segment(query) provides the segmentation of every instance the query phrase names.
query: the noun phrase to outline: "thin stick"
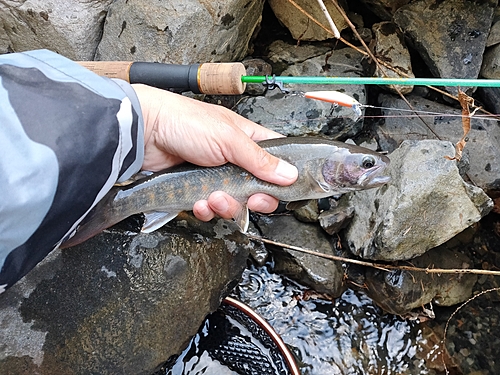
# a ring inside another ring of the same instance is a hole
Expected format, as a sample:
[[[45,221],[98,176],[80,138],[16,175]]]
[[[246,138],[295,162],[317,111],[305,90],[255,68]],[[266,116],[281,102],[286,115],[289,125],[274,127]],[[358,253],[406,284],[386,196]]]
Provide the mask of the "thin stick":
[[[333,33],[336,39],[340,39],[340,33],[334,22],[329,13],[323,1],[321,0],[317,0],[318,4],[319,4],[320,8],[324,14],[327,19]]]
[[[257,236],[247,234],[248,238],[284,248],[319,257],[326,259],[370,267],[390,272],[390,270],[402,270],[418,272],[423,272],[427,274],[474,274],[485,275],[500,276],[500,271],[472,269],[453,269],[431,268],[423,268],[399,265],[400,266],[363,261],[332,255],[322,253],[296,246],[271,240]]]

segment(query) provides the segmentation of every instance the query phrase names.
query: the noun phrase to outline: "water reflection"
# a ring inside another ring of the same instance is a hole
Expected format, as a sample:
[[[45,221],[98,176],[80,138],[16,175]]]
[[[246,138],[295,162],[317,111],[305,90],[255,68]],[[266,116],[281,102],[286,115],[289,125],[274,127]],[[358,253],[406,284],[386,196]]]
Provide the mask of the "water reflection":
[[[303,299],[306,288],[270,271],[268,267],[251,267],[244,273],[242,281],[234,293],[236,297],[251,307],[266,319],[295,353],[303,375],[348,374],[430,374],[435,372],[425,369],[425,361],[416,357],[417,348],[415,343],[423,340],[420,330],[417,323],[403,320],[393,315],[384,314],[369,298],[360,293],[348,290],[339,299],[332,301],[321,299]]]

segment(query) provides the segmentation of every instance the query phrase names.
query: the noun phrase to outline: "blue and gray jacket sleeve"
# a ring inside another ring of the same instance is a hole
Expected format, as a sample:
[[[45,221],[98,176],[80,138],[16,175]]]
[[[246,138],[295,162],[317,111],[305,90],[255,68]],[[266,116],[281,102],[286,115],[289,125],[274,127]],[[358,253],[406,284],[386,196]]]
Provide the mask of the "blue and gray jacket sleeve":
[[[66,58],[46,50],[0,55],[0,206],[0,293],[22,277],[72,233],[91,208],[107,193],[114,183],[126,180],[142,166],[144,148],[142,116],[137,98],[131,86],[124,81],[112,80],[98,76]]]

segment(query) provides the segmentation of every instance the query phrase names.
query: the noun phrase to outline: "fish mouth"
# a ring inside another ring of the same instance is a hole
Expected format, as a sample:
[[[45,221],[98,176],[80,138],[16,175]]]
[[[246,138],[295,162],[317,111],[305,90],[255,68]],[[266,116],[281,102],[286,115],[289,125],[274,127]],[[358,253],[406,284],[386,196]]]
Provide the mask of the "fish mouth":
[[[380,175],[385,169],[385,165],[384,167],[380,166],[376,166],[362,175],[358,182],[360,186],[367,187],[376,187],[384,185],[391,181],[391,177],[387,175]]]

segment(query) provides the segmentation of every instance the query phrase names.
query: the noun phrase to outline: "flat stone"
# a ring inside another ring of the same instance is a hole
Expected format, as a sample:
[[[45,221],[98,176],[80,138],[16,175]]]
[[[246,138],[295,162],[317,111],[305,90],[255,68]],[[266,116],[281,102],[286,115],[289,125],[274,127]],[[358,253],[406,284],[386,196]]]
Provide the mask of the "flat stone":
[[[487,49],[484,55],[483,59],[483,63],[481,69],[481,76],[488,79],[500,79],[500,43],[494,46]]]
[[[500,43],[500,21],[495,21],[497,22],[494,22],[491,28],[487,39],[486,46],[487,47],[489,47],[497,44]]]

